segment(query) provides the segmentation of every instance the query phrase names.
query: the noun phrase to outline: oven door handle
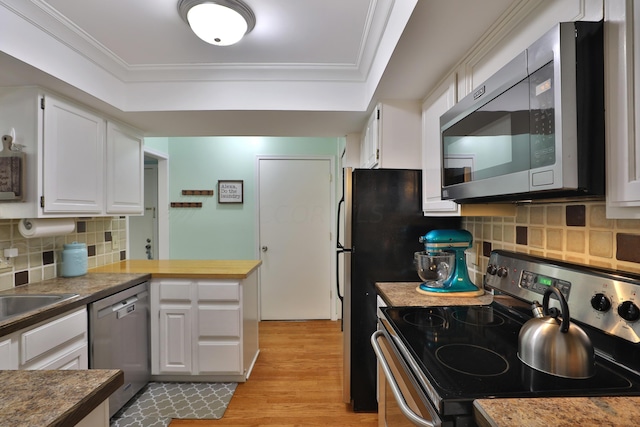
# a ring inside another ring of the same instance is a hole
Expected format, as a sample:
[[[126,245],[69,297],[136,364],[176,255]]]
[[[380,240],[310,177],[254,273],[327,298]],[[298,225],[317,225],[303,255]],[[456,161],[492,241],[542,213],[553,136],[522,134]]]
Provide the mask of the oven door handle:
[[[384,337],[384,333],[381,331],[375,331],[371,337],[371,343],[375,353],[390,387],[402,413],[412,422],[417,426],[426,427],[435,427],[435,423],[429,420],[424,419],[415,413],[408,405],[397,383],[385,358],[381,348],[377,341],[377,338]]]

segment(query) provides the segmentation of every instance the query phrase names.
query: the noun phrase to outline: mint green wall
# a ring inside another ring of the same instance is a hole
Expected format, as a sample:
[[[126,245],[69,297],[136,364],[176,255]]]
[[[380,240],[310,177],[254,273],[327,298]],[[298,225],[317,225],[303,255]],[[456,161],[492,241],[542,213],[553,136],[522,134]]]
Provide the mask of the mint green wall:
[[[145,147],[149,147],[157,151],[167,154],[169,153],[169,138],[163,137],[155,137],[151,138],[145,138],[144,143]]]
[[[169,219],[170,259],[254,259],[256,247],[256,156],[261,155],[302,156],[307,155],[330,155],[337,159],[344,138],[251,137],[190,137],[186,138],[168,138],[169,170],[169,202],[203,202],[203,208],[170,208]],[[244,203],[240,205],[217,203],[217,180],[244,180]],[[214,196],[181,196],[182,190],[214,190]]]

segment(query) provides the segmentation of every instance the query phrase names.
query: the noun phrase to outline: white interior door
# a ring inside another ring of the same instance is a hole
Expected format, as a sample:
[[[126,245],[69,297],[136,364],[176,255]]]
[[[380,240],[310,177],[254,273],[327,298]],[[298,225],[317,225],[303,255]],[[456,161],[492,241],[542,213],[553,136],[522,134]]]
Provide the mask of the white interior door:
[[[158,166],[153,164],[144,166],[144,216],[130,216],[129,220],[130,234],[129,235],[130,259],[158,259],[158,171]]]
[[[261,282],[260,300],[261,306],[261,319],[266,320],[330,319],[331,315],[331,217],[331,159],[259,159],[259,236],[262,264],[260,272]]]

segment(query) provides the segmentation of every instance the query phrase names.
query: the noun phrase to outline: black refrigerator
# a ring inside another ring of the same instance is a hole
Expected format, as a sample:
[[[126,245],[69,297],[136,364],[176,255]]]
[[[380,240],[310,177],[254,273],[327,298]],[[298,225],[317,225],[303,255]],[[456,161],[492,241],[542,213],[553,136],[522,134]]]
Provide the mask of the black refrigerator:
[[[338,294],[343,304],[342,309],[344,349],[344,380],[343,387],[344,401],[351,404],[354,412],[373,412],[377,410],[376,386],[377,361],[369,339],[377,328],[375,282],[420,282],[413,264],[413,253],[424,249],[417,239],[432,229],[460,228],[460,219],[455,217],[424,217],[422,211],[422,179],[420,170],[380,169],[358,169],[344,168],[343,195],[338,208],[338,237],[337,258]],[[339,229],[342,222],[344,230]]]

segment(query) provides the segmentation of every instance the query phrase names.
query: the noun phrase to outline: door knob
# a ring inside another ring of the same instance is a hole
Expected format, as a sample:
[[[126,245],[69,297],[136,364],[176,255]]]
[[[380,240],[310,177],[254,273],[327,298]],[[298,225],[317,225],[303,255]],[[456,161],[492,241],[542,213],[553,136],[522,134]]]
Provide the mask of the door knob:
[[[262,252],[267,252],[268,248],[267,246],[262,246],[261,248]]]

